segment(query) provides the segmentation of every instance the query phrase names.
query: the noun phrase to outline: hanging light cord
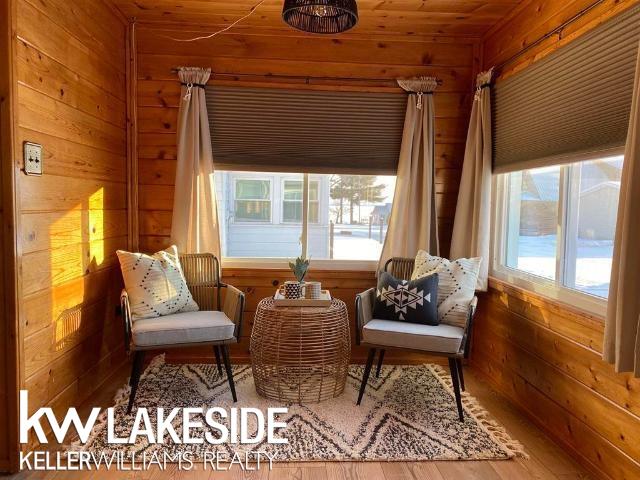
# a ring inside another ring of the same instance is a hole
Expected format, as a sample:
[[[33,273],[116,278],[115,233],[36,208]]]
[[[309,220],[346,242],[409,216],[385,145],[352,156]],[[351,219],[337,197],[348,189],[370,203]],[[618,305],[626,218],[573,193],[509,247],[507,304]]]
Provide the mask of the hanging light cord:
[[[238,24],[252,15],[258,7],[259,7],[267,0],[260,0],[257,4],[253,6],[247,14],[239,18],[233,22],[229,25],[220,30],[207,35],[200,36],[187,39],[182,39],[160,34],[160,36],[177,42],[191,42],[205,39],[209,39],[214,37],[229,30]]]

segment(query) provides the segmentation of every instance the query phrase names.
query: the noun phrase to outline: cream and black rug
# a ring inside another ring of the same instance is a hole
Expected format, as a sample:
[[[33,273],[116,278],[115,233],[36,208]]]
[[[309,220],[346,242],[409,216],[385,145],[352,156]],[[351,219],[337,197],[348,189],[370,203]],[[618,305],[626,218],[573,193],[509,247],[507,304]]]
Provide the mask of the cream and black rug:
[[[102,422],[93,429],[89,442],[80,449],[99,453],[123,450],[125,455],[161,450],[174,454],[188,448],[195,459],[202,459],[205,451],[214,452],[219,449],[229,457],[236,453],[244,456],[247,451],[260,451],[276,455],[276,461],[321,461],[344,460],[389,461],[506,459],[516,456],[525,456],[522,446],[505,432],[472,397],[464,393],[465,422],[459,422],[448,373],[437,365],[403,366],[384,366],[379,379],[372,374],[361,406],[355,405],[363,367],[354,365],[350,367],[345,393],[341,397],[313,405],[285,405],[262,398],[255,391],[250,365],[233,366],[239,402],[233,405],[226,377],[219,375],[215,364],[165,364],[163,356],[157,356],[146,370],[141,380],[135,406],[146,406],[151,414],[158,407],[169,409],[176,407],[253,407],[266,411],[267,407],[289,407],[288,414],[279,418],[289,425],[279,433],[288,439],[288,445],[257,444],[253,445],[213,445],[206,443],[197,445],[163,444],[110,445],[106,443],[106,425]],[[124,388],[116,399],[116,434],[121,437],[128,436],[135,417],[135,407],[131,415],[126,414],[128,388]],[[175,422],[176,431],[180,431],[181,418]],[[197,431],[194,436],[205,434]]]

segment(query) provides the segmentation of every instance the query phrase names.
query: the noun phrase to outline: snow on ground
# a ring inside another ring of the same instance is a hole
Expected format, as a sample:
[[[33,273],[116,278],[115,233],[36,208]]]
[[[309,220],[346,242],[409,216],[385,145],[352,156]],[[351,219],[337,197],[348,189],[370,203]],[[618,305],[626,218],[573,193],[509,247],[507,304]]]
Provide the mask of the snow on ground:
[[[578,247],[576,265],[576,289],[605,298],[608,294],[609,282],[612,260],[613,241],[598,241],[583,239],[578,239]],[[373,229],[371,239],[368,238],[368,225],[336,225],[334,240],[334,259],[347,260],[372,260],[377,261],[381,255],[382,245],[379,240],[379,230]],[[553,279],[555,275],[556,261],[556,236],[551,234],[546,236],[520,236],[518,246],[518,269],[543,277]]]
[[[608,292],[612,260],[613,241],[598,241],[583,239],[578,239],[576,266],[576,289],[598,296],[607,297]],[[556,235],[547,235],[545,236],[520,236],[518,244],[518,269],[540,276],[553,279],[555,275],[556,251]]]
[[[372,260],[377,261],[380,257],[382,249],[382,243],[379,242],[380,236],[379,227],[372,229],[372,239],[368,238],[368,225],[341,225],[339,224],[335,226],[334,235],[334,253],[333,258],[343,260]],[[386,226],[383,235],[383,239],[386,232]]]

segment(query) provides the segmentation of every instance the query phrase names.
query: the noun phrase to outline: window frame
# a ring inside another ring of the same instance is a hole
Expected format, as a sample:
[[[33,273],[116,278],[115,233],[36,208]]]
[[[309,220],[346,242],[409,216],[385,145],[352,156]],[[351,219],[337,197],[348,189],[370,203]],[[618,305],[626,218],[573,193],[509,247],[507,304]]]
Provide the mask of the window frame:
[[[571,179],[580,174],[581,165],[577,162],[560,166],[556,255],[556,264],[555,279],[553,280],[507,266],[507,236],[509,225],[509,175],[514,172],[494,175],[492,182],[492,218],[493,232],[491,241],[490,264],[491,275],[496,278],[541,295],[575,306],[580,309],[603,318],[606,314],[608,298],[604,298],[566,286],[565,281],[571,268],[576,267],[566,261],[574,254],[575,249],[569,249],[567,244],[573,240],[568,234],[576,229],[577,219],[569,218],[571,203],[575,201],[575,188],[571,188]],[[601,158],[623,155],[622,149]],[[592,160],[590,157],[582,160]]]
[[[233,223],[237,225],[264,225],[273,224],[273,178],[262,178],[255,176],[239,176],[233,178],[233,186],[232,190],[233,196]],[[236,203],[238,201],[260,201],[269,202],[269,220],[255,220],[255,221],[243,219],[238,220],[237,214]],[[248,181],[257,181],[261,182],[266,181],[269,183],[269,198],[264,200],[260,199],[237,199],[237,185],[238,181]]]

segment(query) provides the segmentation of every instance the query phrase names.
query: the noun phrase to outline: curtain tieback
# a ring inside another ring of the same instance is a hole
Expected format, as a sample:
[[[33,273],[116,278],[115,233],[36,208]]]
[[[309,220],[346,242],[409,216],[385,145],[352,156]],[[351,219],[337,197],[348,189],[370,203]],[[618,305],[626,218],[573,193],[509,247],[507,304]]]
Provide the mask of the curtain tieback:
[[[423,95],[432,95],[434,91],[438,86],[439,80],[434,77],[423,77],[425,76],[408,79],[398,79],[397,82],[399,86],[407,92],[416,94],[416,109],[421,110],[423,106]]]
[[[191,96],[191,92],[193,87],[193,83],[189,82],[186,85],[187,88],[186,93],[183,99],[184,99],[185,102],[190,100]]]
[[[476,89],[474,97],[475,100],[479,100],[480,98],[481,93],[484,88],[490,88],[492,84],[488,83],[484,83],[486,84],[478,85],[476,88]]]

